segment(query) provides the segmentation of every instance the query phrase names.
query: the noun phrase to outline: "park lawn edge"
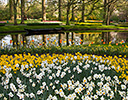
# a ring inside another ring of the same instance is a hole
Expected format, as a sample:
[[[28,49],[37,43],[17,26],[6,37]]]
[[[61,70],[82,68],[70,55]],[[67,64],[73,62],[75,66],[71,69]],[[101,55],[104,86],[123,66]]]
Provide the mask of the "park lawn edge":
[[[25,29],[24,31],[25,27],[27,29],[40,29],[55,28],[64,28],[65,33],[66,32],[73,31],[77,31],[75,32],[80,31],[88,31],[93,32],[91,31],[95,32],[93,31],[102,32],[108,32],[112,31],[121,32],[128,32],[128,27],[121,27],[109,25],[109,26],[104,25],[100,26],[87,26],[73,25],[48,25],[44,26],[46,25],[40,26],[34,26],[20,25],[17,25],[13,26],[0,26],[0,35],[5,34],[11,33],[10,34],[14,33],[12,34],[17,33],[25,33]],[[13,31],[17,31],[18,32],[13,32]]]

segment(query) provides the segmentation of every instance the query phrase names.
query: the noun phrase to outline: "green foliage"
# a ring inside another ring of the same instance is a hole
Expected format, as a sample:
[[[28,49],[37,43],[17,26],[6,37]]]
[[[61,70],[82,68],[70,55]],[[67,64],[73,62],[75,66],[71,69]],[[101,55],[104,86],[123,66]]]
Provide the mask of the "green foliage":
[[[9,18],[9,9],[5,7],[6,8],[2,9],[0,7],[0,20],[8,20]]]
[[[123,27],[128,27],[128,22],[123,22],[118,25],[118,26]]]
[[[55,46],[49,47],[41,46],[36,48],[32,46],[31,47],[31,48],[22,47],[15,49],[17,48],[7,49],[8,48],[4,49],[0,49],[0,54],[6,54],[10,55],[15,54],[29,53],[34,54],[38,53],[39,54],[44,54],[48,53],[50,54],[57,53],[61,54],[66,53],[76,54],[74,53],[79,52],[83,54],[87,53],[88,54],[103,55],[104,55],[104,54],[113,56],[115,55],[119,56],[117,55],[126,55],[128,58],[128,46],[126,46],[122,47],[122,45],[116,46],[117,45],[110,46],[106,44],[107,45],[81,45],[77,46],[71,45],[73,46],[56,47]]]

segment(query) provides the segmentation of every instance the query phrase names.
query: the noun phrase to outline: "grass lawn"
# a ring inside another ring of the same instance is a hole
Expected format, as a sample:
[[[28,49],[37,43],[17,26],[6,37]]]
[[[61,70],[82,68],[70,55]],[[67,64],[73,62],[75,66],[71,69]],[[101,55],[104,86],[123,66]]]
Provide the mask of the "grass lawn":
[[[128,33],[128,27],[124,27],[112,26],[105,26],[107,25],[99,26],[83,26],[77,25],[73,26],[69,25],[48,25],[44,26],[46,25],[40,26],[29,26],[23,25],[21,26],[0,26],[0,32],[2,35],[2,32],[15,31],[24,31],[24,28],[31,29],[37,29],[52,28],[61,28],[61,27],[65,28],[66,31],[103,31],[101,32],[106,31],[127,31]]]

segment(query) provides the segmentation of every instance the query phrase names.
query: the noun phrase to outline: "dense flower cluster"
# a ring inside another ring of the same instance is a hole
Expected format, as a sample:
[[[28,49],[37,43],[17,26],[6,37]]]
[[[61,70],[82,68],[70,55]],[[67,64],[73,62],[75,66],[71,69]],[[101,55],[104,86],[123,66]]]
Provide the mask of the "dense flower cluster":
[[[127,74],[127,66],[128,62],[127,60],[123,58],[118,58],[116,55],[113,59],[111,56],[106,57],[104,54],[104,57],[100,56],[93,55],[89,55],[85,54],[83,55],[78,52],[74,55],[66,53],[62,55],[63,54],[55,54],[51,55],[47,54],[40,55],[36,54],[37,55],[25,54],[18,54],[20,55],[15,54],[14,56],[2,55],[0,58],[0,99],[8,100],[17,100],[19,99],[24,100],[33,99],[40,100],[38,99],[49,100],[55,100],[59,99],[66,100],[76,100],[74,99],[83,100],[98,100],[96,99],[105,100],[113,99],[118,100],[122,100],[120,99],[128,100],[128,94],[127,85],[128,81]]]
[[[76,25],[82,25],[95,26],[102,26],[102,23],[91,23],[85,22],[87,23],[82,22],[78,23],[78,22],[74,24]]]

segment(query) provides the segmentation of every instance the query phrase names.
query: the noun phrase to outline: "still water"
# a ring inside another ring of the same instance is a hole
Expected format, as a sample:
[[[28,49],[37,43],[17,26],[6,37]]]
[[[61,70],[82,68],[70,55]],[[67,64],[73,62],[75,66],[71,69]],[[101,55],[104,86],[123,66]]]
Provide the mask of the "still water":
[[[85,32],[81,33],[69,32],[69,37],[68,39],[69,45],[72,45],[72,43],[75,45],[87,44],[91,43],[100,44],[103,42],[107,43],[106,44],[110,42],[111,40],[113,44],[114,43],[118,43],[122,41],[123,40],[124,42],[128,42],[128,32]],[[14,45],[25,46],[29,47],[31,43],[32,44],[34,45],[32,46],[38,47],[36,46],[41,46],[45,43],[46,46],[59,46],[58,39],[59,39],[59,35],[57,34],[51,34],[45,35],[45,40],[44,42],[43,35],[36,35],[26,36],[22,34],[18,34],[16,35],[12,35],[0,36],[0,47],[3,48],[7,48],[5,47],[10,48],[16,46]],[[65,34],[61,34],[61,38],[60,43],[61,41],[61,46],[65,46],[67,42],[65,41],[67,41],[66,36],[66,32]],[[73,41],[72,38],[73,37]],[[73,36],[72,35],[73,33]],[[25,45],[24,44],[25,42]]]

